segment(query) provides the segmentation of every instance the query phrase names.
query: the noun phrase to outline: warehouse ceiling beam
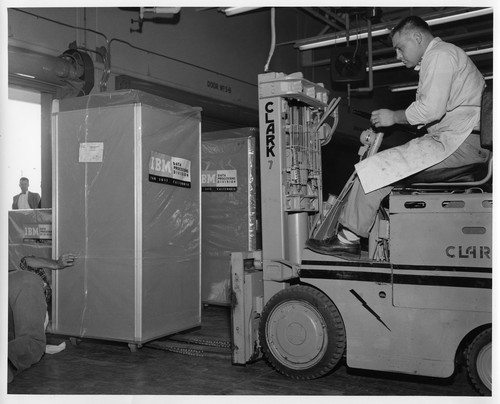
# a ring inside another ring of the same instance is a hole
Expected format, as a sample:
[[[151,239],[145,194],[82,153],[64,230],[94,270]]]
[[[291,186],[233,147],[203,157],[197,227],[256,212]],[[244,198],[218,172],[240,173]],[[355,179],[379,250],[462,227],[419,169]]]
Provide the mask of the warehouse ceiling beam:
[[[369,32],[365,29],[364,31],[351,35],[346,31],[339,32],[332,34],[303,39],[296,42],[295,47],[301,50],[305,50],[334,45],[357,39],[366,39]],[[430,26],[442,24],[455,21],[465,20],[486,15],[493,13],[493,8],[484,8],[478,9],[465,8],[446,12],[442,12],[425,15],[421,17],[427,21]],[[371,34],[373,37],[387,35],[389,34],[392,27],[396,25],[397,21],[394,21],[373,25]]]
[[[344,30],[344,27],[339,25],[330,19],[330,18],[326,17],[311,7],[302,7],[301,9],[311,15],[315,18],[321,21],[326,24],[331,28],[333,28],[337,30]]]

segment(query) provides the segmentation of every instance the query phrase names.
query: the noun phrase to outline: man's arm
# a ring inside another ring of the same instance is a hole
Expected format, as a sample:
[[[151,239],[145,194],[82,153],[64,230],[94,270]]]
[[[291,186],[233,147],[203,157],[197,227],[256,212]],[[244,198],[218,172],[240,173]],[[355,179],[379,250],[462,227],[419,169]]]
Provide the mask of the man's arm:
[[[371,117],[371,123],[376,127],[387,127],[391,126],[395,124],[409,124],[406,115],[405,110],[399,110],[379,109],[381,110],[376,110],[372,112]]]
[[[42,268],[46,269],[59,270],[65,268],[69,266],[73,266],[76,258],[76,256],[72,254],[63,254],[56,260],[46,258],[30,256],[31,257],[25,257],[26,264],[33,268]]]

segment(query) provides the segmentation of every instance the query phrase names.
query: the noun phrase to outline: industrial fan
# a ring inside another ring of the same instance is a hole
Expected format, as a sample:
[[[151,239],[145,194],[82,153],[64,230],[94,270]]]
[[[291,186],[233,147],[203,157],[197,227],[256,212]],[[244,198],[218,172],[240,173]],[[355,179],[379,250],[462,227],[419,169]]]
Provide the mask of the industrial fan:
[[[365,80],[366,72],[366,50],[360,46],[347,46],[349,47],[335,48],[333,49],[331,59],[331,77],[332,83],[347,83]]]

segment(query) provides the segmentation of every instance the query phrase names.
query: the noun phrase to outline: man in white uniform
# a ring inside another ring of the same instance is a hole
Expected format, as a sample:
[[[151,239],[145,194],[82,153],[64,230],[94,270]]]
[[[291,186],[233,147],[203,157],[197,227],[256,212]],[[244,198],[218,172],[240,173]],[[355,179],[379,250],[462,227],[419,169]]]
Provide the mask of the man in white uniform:
[[[387,127],[396,124],[409,124],[427,128],[426,134],[403,145],[382,151],[354,165],[357,175],[339,218],[342,228],[337,235],[324,240],[310,239],[305,243],[307,247],[316,252],[333,255],[343,253],[360,254],[360,237],[368,237],[381,202],[391,191],[394,183],[422,171],[440,173],[445,169],[488,162],[489,151],[481,148],[479,135],[481,98],[485,85],[483,76],[462,49],[433,36],[427,23],[417,16],[403,18],[392,31],[392,42],[398,58],[408,68],[419,70],[419,82],[415,101],[405,110],[396,111],[385,109],[372,111],[371,122],[375,127]],[[437,182],[447,178],[435,178]]]

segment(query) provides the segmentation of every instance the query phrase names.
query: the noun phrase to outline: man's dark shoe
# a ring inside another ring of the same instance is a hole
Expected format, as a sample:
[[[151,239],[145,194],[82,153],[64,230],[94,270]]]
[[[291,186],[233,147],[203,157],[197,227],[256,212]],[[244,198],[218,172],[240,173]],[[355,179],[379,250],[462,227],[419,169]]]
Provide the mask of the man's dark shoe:
[[[361,250],[359,242],[355,243],[344,243],[339,240],[337,236],[334,236],[323,240],[313,239],[308,239],[306,242],[306,247],[313,251],[321,254],[334,255],[345,254],[349,254],[359,256]]]

